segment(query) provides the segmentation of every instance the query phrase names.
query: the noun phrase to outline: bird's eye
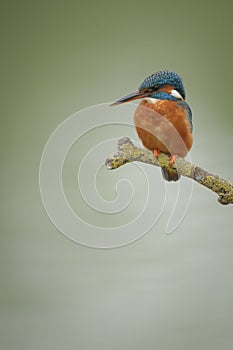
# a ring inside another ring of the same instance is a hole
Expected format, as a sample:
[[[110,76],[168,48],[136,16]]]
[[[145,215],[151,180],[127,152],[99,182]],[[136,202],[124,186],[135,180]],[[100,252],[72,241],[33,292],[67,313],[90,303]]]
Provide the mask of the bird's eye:
[[[149,93],[151,93],[155,91],[153,87],[152,88],[148,88],[144,90],[144,92]]]
[[[158,90],[159,86],[157,85],[156,85],[152,86],[152,87],[148,89],[148,92],[156,92],[154,91]]]
[[[141,92],[146,93],[152,93],[156,91],[157,87],[158,86],[153,86],[153,87],[142,89]]]

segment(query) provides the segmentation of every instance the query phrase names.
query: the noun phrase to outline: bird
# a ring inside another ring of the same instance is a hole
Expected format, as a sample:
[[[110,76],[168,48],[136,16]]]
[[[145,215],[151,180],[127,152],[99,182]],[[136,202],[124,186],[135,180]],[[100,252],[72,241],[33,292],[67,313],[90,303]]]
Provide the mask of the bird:
[[[140,103],[137,107],[134,114],[134,121],[137,133],[144,147],[148,149],[154,153],[157,158],[160,151],[170,156],[170,164],[173,165],[177,156],[185,157],[191,148],[193,143],[193,138],[192,133],[193,129],[192,118],[192,112],[190,107],[186,101],[186,95],[182,79],[177,73],[167,70],[163,70],[152,74],[142,81],[138,90],[123,97],[110,105],[113,106],[139,99],[141,99]],[[178,173],[171,172],[162,166],[162,174],[165,180],[170,181],[176,181],[181,177]]]

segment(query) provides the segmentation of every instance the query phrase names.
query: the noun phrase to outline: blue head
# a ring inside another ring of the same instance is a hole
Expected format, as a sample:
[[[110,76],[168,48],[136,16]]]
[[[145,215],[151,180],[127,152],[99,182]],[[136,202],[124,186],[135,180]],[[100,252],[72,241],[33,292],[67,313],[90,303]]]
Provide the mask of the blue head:
[[[151,93],[150,97],[155,98],[159,98],[158,96],[162,94],[165,97],[166,97],[166,94],[169,100],[169,96],[174,98],[179,96],[180,95],[182,99],[185,99],[185,92],[183,84],[181,79],[178,74],[175,73],[171,71],[165,71],[160,71],[153,74],[148,77],[143,81],[139,87],[139,91],[150,92],[152,92]],[[162,98],[162,99],[166,99],[166,98]],[[176,92],[173,91],[175,90]]]
[[[142,98],[148,97],[157,99],[168,100],[185,100],[185,92],[183,84],[181,79],[178,74],[174,73],[175,72],[164,70],[166,71],[160,71],[153,74],[148,77],[142,82],[137,91],[133,93],[122,98],[114,103],[113,105],[115,105],[137,99]]]

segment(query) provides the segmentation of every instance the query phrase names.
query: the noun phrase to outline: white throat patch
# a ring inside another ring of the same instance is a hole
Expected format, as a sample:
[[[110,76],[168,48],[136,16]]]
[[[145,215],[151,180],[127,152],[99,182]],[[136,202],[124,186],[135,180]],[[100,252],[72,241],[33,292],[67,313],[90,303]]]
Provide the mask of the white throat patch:
[[[159,99],[149,98],[151,97],[147,97],[143,99],[145,100],[149,103],[155,104],[158,100]]]

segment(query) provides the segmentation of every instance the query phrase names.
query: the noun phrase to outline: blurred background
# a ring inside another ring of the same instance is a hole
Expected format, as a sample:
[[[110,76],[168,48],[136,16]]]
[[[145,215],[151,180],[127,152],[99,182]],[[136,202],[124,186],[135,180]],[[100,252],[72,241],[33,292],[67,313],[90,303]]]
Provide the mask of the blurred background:
[[[232,207],[219,205],[214,194],[195,184],[190,208],[183,222],[172,235],[165,235],[165,227],[174,202],[173,187],[169,185],[165,209],[158,223],[146,236],[132,244],[119,249],[101,250],[80,246],[63,236],[51,223],[42,205],[38,183],[39,163],[44,146],[53,130],[70,115],[88,106],[112,101],[135,89],[146,76],[161,69],[173,70],[181,75],[185,83],[188,101],[193,111],[194,145],[191,154],[193,162],[233,182],[231,159],[233,147],[232,132],[233,125],[232,110],[233,49],[232,40],[232,2],[224,0],[215,4],[211,1],[130,1],[110,2],[103,0],[97,2],[61,1],[23,1],[3,1],[1,8],[1,164],[1,195],[2,199],[0,249],[0,349],[84,349],[178,349],[228,349],[232,348],[233,308],[233,234]],[[141,205],[143,187],[138,176],[135,185],[141,188],[141,194],[134,197],[135,209]],[[67,193],[72,193],[75,181],[69,182],[69,168],[67,164]],[[95,140],[91,134],[83,140],[82,150]],[[111,197],[116,185],[109,180],[106,196]],[[98,181],[103,190],[107,176],[103,169]],[[124,168],[124,176],[131,176],[134,168],[130,166]],[[70,162],[76,169],[81,158],[76,147],[76,163]],[[93,217],[82,205],[82,215]],[[79,210],[79,200],[73,196],[72,200]],[[133,205],[128,215],[130,220],[134,210]],[[122,131],[114,136],[122,136]],[[127,213],[122,220],[127,221]]]

